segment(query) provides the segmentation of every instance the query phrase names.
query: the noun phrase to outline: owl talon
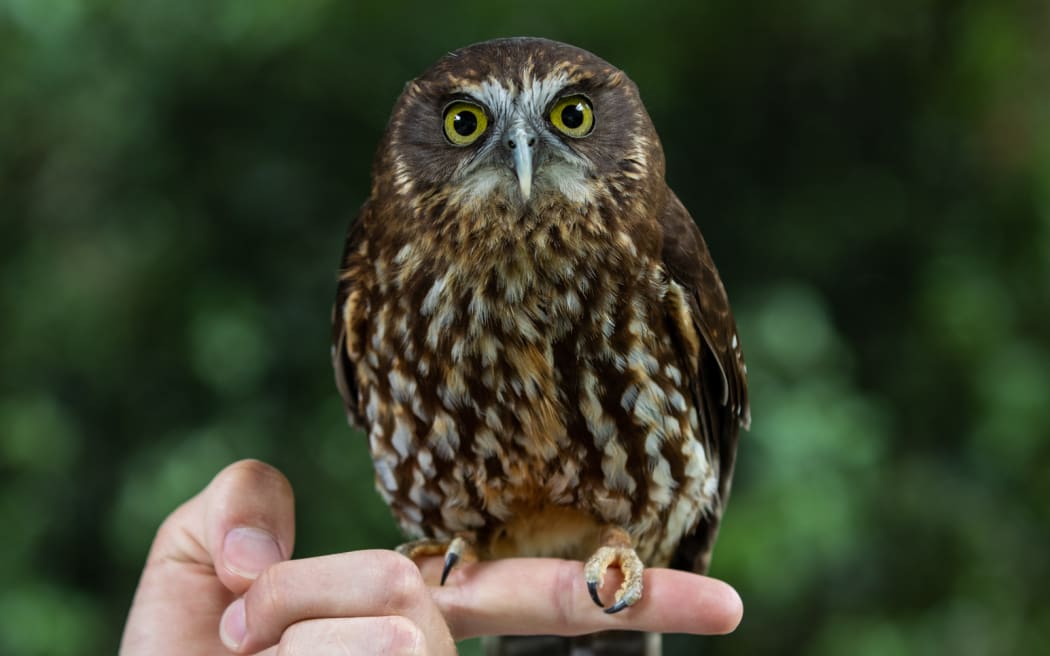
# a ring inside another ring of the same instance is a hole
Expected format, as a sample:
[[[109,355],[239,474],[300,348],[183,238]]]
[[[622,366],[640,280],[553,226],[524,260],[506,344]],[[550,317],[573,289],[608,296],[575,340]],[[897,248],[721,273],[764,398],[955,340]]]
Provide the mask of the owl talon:
[[[599,606],[604,608],[597,591],[604,582],[605,574],[609,567],[615,565],[622,571],[624,579],[615,596],[613,605],[605,609],[606,614],[617,613],[641,600],[643,588],[643,576],[644,566],[631,545],[630,536],[621,528],[610,528],[604,536],[603,546],[598,549],[585,564],[585,580],[591,597]]]
[[[414,561],[419,558],[436,555],[440,555],[445,554],[450,544],[449,542],[430,538],[423,538],[398,545],[395,549],[398,553]]]
[[[440,585],[444,585],[451,570],[458,562],[460,558],[459,554],[453,551],[450,544],[449,550],[446,552],[444,565],[440,581]]]
[[[598,582],[588,580],[587,583],[588,592],[593,600],[600,608],[604,608],[604,605],[601,600],[597,592],[598,588]]]
[[[458,535],[450,541],[427,538],[412,541],[399,546],[395,549],[403,555],[413,560],[423,557],[439,555],[444,555],[444,562],[439,585],[444,585],[453,568],[460,562],[472,562],[478,560],[472,542],[472,538],[465,535]]]
[[[476,558],[472,544],[466,538],[461,535],[457,535],[448,545],[445,555],[445,560],[440,583],[443,585],[454,566],[465,556],[469,559],[475,560]]]

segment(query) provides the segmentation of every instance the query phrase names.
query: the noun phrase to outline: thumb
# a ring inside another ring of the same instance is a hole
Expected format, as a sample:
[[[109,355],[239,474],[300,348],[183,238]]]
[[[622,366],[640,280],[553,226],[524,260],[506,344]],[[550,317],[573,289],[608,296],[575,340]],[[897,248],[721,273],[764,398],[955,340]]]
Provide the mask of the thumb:
[[[243,593],[266,567],[291,557],[295,535],[294,497],[291,485],[283,474],[271,466],[256,460],[243,460],[229,466],[219,473],[204,491],[169,518],[177,532],[183,533],[180,523],[197,530],[201,545],[206,551],[205,564],[212,564],[222,583],[235,594]],[[154,550],[166,551],[170,559],[177,540],[167,544],[154,545]],[[180,513],[187,510],[184,522]]]
[[[188,651],[176,649],[173,653],[209,653],[213,646],[221,649],[216,629],[222,611],[236,595],[242,594],[267,567],[290,557],[294,544],[294,499],[291,485],[277,469],[258,461],[242,460],[229,466],[219,473],[203,491],[182,505],[163,522],[153,542],[129,615],[120,654],[168,653],[160,645],[196,645]]]

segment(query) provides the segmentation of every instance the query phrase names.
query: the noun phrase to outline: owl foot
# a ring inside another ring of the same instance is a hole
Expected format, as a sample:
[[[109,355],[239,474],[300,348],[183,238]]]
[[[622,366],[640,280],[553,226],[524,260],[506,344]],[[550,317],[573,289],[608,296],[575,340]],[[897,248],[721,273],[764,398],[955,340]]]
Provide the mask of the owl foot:
[[[437,555],[444,555],[445,559],[440,582],[443,585],[454,566],[461,561],[470,562],[477,560],[476,553],[472,543],[468,538],[462,535],[458,535],[450,541],[427,538],[416,540],[400,545],[396,549],[399,553],[413,560],[422,557]]]
[[[623,573],[624,581],[615,595],[614,604],[604,610],[608,614],[618,613],[641,599],[643,588],[643,576],[644,566],[631,545],[630,537],[624,530],[617,527],[604,532],[603,546],[598,549],[585,564],[585,579],[590,596],[599,607],[605,608],[598,594],[598,589],[603,585],[605,573],[610,566],[617,565]]]

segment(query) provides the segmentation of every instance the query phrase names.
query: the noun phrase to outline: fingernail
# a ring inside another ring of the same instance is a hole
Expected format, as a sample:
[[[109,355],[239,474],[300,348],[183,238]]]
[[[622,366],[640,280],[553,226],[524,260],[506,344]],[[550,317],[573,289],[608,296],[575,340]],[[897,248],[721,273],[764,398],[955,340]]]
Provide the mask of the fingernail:
[[[223,556],[226,569],[236,575],[250,579],[255,579],[269,566],[281,561],[283,557],[279,546],[275,538],[269,533],[263,530],[249,527],[235,528],[228,532],[225,538]]]
[[[238,598],[225,611],[220,622],[220,637],[225,646],[231,650],[236,650],[244,640],[247,630],[245,612],[245,603],[243,598]]]

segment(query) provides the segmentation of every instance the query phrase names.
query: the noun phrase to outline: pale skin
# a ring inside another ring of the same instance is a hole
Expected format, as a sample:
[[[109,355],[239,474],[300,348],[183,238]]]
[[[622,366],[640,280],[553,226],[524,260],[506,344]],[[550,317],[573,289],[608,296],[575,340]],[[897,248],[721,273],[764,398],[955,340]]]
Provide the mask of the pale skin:
[[[232,653],[278,655],[456,654],[454,641],[482,635],[539,634],[577,635],[611,628],[698,634],[722,634],[734,630],[742,617],[742,602],[734,589],[721,581],[684,572],[654,568],[644,570],[646,595],[627,611],[610,617],[596,608],[583,584],[581,562],[552,559],[511,559],[461,565],[454,570],[444,586],[437,586],[442,567],[441,558],[425,558],[417,564],[390,550],[367,550],[291,561],[295,532],[293,492],[288,480],[275,468],[249,459],[227,466],[203,491],[170,514],[157,532],[129,614],[120,649],[122,656],[178,654],[227,655]],[[602,589],[615,590],[620,583],[617,570],[611,570]]]

